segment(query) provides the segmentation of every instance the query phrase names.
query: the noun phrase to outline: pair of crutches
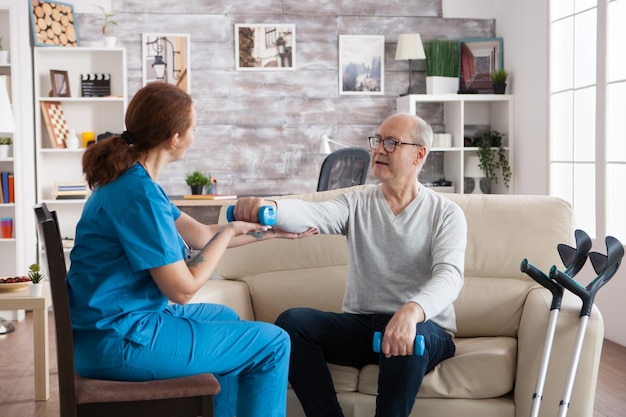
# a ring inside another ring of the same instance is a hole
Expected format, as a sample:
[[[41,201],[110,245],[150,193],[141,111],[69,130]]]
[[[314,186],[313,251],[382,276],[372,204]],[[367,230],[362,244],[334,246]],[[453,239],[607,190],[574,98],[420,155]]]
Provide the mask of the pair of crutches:
[[[575,230],[576,248],[563,244],[557,245],[557,250],[566,269],[562,272],[552,265],[548,276],[525,259],[522,261],[520,269],[552,293],[552,301],[550,309],[550,316],[535,391],[533,395],[530,417],[537,417],[539,413],[558,316],[565,288],[582,299],[579,325],[562,396],[559,406],[558,417],[565,417],[569,407],[574,382],[587,325],[597,291],[612,278],[617,271],[624,255],[624,249],[621,243],[615,238],[608,235],[605,240],[607,251],[606,255],[596,252],[590,252],[592,245],[590,237],[583,230]],[[583,267],[588,257],[597,276],[585,288],[573,278]]]

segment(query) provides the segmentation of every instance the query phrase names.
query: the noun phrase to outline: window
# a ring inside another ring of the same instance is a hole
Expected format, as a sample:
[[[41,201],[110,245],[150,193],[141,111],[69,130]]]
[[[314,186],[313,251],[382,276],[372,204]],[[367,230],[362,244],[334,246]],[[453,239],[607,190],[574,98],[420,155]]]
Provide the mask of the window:
[[[626,57],[621,49],[626,38],[626,30],[623,23],[626,18],[626,0],[551,0],[550,8],[550,193],[572,203],[578,226],[594,237],[598,235],[612,235],[626,242],[626,217],[620,212],[626,202],[625,190],[626,186],[626,133],[620,123],[626,104]]]

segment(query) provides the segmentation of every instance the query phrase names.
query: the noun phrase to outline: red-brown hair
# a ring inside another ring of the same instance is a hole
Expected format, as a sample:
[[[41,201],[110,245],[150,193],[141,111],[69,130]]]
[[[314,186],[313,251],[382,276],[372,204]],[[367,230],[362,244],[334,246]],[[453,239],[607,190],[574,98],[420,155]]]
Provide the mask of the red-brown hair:
[[[125,118],[126,130],[123,134],[114,136],[100,141],[88,147],[83,156],[82,163],[85,177],[91,189],[112,182],[126,171],[144,155],[162,143],[170,139],[177,133],[182,134],[191,127],[192,98],[186,92],[175,86],[167,83],[153,82],[140,89],[132,99],[128,107]]]

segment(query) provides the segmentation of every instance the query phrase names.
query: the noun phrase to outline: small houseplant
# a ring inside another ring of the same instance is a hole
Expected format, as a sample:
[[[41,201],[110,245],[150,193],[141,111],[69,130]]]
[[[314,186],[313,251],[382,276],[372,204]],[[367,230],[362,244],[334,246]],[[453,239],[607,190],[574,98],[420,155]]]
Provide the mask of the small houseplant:
[[[117,22],[113,18],[116,14],[113,12],[107,12],[101,5],[95,5],[102,11],[102,15],[99,19],[103,22],[101,30],[102,34],[104,38],[105,46],[108,47],[114,47],[116,42],[116,36],[109,36],[108,32],[109,30],[109,25],[117,25]]]
[[[12,143],[12,139],[9,137],[0,137],[0,158],[5,158],[9,157],[11,153],[10,151]]]
[[[424,48],[426,58],[426,70],[427,94],[439,94],[456,93],[458,89],[459,61],[459,46],[458,41],[434,39],[425,43]]]
[[[506,81],[508,77],[508,72],[504,69],[498,69],[491,72],[490,76],[493,84],[494,94],[504,94],[506,89]]]
[[[199,170],[196,170],[190,174],[187,174],[186,179],[186,183],[191,187],[191,191],[193,195],[202,194],[203,187],[210,183],[210,178]]]
[[[30,264],[28,272],[28,276],[31,282],[29,285],[29,294],[32,296],[41,296],[42,292],[42,281],[44,277],[44,274],[42,274],[39,264]]]
[[[487,131],[476,139],[477,153],[479,160],[479,167],[488,179],[498,183],[498,176],[496,170],[500,169],[504,184],[508,190],[512,173],[511,172],[510,165],[502,142],[503,135],[497,131]]]

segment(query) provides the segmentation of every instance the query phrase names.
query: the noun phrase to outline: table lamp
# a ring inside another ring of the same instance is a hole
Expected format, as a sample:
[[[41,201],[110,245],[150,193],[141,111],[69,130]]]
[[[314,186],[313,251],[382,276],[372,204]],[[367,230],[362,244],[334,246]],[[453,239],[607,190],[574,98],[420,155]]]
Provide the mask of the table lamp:
[[[332,140],[327,134],[323,134],[321,140],[319,149],[318,153],[323,155],[327,155],[331,153],[330,143],[332,143],[341,147],[349,147],[349,146],[339,142]]]
[[[468,177],[474,179],[474,186],[472,191],[466,189],[466,193],[475,194],[483,194],[480,185],[481,179],[485,177],[483,172],[479,166],[480,161],[478,156],[468,156],[465,162],[464,177]]]
[[[395,60],[409,60],[409,85],[408,92],[400,96],[411,94],[413,94],[411,86],[411,60],[424,59],[426,58],[420,35],[421,34],[415,33],[409,34],[399,34],[395,58]]]
[[[9,99],[6,83],[7,78],[0,75],[0,133],[11,133],[15,132],[15,124],[10,100]]]

